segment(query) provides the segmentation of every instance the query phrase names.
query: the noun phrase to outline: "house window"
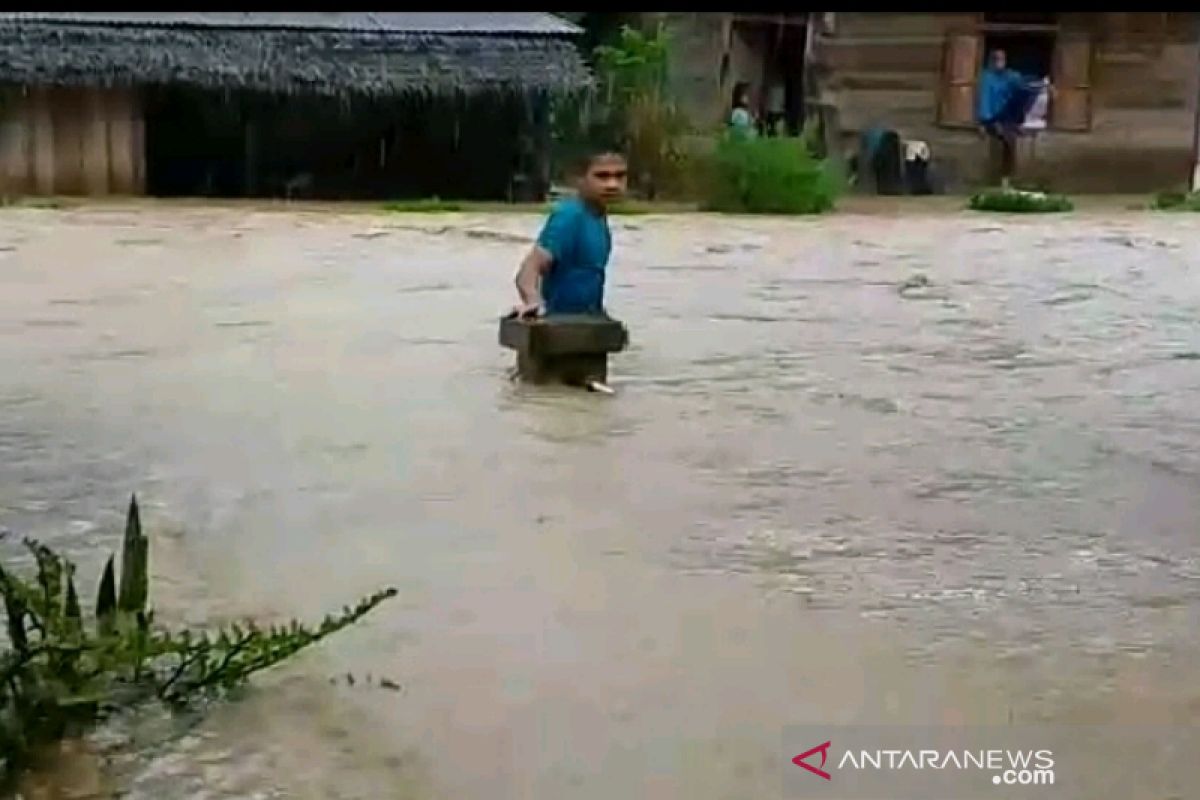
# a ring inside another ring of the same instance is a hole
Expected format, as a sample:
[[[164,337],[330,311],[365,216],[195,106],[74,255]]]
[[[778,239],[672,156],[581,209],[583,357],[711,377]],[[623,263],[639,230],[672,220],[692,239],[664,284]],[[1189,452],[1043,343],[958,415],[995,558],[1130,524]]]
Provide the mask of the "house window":
[[[1056,14],[1025,12],[999,13],[985,12],[980,24],[970,31],[951,32],[945,42],[938,116],[939,124],[950,127],[974,127],[975,123],[976,90],[979,74],[991,52],[996,49],[1005,49],[1010,67],[1032,77],[1049,77],[1055,90],[1050,103],[1050,128],[1065,131],[1090,131],[1092,114],[1091,83],[1092,42],[1087,35],[1061,32],[1057,24]]]

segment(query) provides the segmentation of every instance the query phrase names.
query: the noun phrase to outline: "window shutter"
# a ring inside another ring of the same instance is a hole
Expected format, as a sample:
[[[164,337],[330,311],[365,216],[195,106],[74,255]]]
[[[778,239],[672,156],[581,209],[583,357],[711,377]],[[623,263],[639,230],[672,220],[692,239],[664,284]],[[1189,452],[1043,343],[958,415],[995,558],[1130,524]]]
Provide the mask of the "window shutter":
[[[975,122],[976,85],[982,61],[982,37],[974,33],[951,33],[945,41],[939,109],[939,123],[948,126],[973,126]]]
[[[1088,131],[1092,126],[1092,88],[1091,84],[1092,42],[1088,37],[1080,35],[1064,35],[1059,37],[1055,51],[1053,75],[1055,90],[1051,107],[1051,124],[1056,129],[1070,131]]]

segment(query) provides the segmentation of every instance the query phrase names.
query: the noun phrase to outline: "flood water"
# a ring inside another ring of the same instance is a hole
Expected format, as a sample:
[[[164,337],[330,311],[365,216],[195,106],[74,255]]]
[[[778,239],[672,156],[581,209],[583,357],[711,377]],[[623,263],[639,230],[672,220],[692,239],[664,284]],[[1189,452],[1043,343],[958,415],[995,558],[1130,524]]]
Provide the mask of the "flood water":
[[[778,798],[785,726],[813,723],[1187,723],[1200,720],[1200,280],[1200,238],[1188,216],[1115,213],[1010,221],[978,215],[838,216],[820,220],[626,217],[615,219],[609,307],[631,327],[632,348],[611,361],[616,398],[514,385],[505,379],[512,357],[496,345],[496,317],[511,300],[511,275],[540,220],[527,214],[416,216],[151,206],[4,211],[0,231],[0,514],[6,558],[26,534],[68,551],[92,577],[115,546],[128,493],[137,491],[152,539],[152,602],[168,624],[319,616],[389,584],[399,598],[190,726],[116,722],[97,735],[105,788],[132,798]],[[1132,769],[1097,759],[1100,779]]]

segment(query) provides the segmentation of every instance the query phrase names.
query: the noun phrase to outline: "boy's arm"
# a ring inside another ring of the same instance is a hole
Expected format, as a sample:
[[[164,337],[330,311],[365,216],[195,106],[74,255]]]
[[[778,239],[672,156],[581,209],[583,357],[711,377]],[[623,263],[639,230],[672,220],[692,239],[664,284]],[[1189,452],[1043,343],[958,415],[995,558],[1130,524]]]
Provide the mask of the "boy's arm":
[[[549,270],[553,263],[553,255],[536,243],[530,250],[521,263],[515,277],[515,283],[518,294],[524,307],[530,309],[540,306],[542,302],[540,287],[542,276]]]
[[[560,260],[570,245],[570,237],[574,227],[569,208],[559,207],[554,210],[547,220],[536,242],[522,261],[515,277],[515,284],[523,305],[527,310],[540,306],[543,300],[540,289],[543,276]]]

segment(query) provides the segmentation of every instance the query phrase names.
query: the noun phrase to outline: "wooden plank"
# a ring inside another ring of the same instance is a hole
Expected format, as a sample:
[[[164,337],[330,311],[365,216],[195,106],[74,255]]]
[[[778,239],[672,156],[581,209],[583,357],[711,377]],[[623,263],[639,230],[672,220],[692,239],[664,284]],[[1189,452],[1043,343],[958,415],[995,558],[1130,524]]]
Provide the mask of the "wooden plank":
[[[831,88],[840,90],[863,91],[880,91],[923,92],[928,94],[930,107],[933,108],[940,83],[940,77],[938,73],[899,71],[882,72],[874,71],[840,71],[826,84]]]
[[[32,139],[30,105],[25,94],[18,90],[12,90],[5,95],[4,116],[3,124],[0,128],[0,191],[6,197],[15,197],[30,193],[33,187],[32,174]]]
[[[891,127],[911,133],[909,129],[915,125],[920,127],[933,126],[936,122],[938,108],[936,91],[926,89],[918,91],[899,91],[891,90],[869,91],[842,91],[837,96],[837,107],[840,113],[842,129],[847,130],[861,130],[884,121]]]
[[[34,193],[41,195],[53,195],[55,187],[55,165],[54,124],[51,108],[50,90],[44,87],[33,87],[31,91],[32,130],[33,138],[32,147],[34,174]]]
[[[1092,122],[1092,44],[1091,39],[1083,36],[1064,37],[1058,39],[1055,50],[1053,75],[1056,90],[1051,102],[1051,124],[1054,129],[1067,131],[1088,131]]]
[[[938,124],[949,126],[967,127],[975,125],[975,112],[976,84],[982,60],[983,38],[975,33],[953,33],[947,37],[944,52],[943,82],[938,101]]]
[[[1092,48],[1090,39],[1083,37],[1062,37],[1057,43],[1055,57],[1055,79],[1059,84],[1076,88],[1091,88],[1091,58]]]
[[[102,196],[108,194],[110,189],[109,178],[108,129],[107,115],[108,111],[107,94],[103,89],[91,87],[86,90],[84,139],[83,146],[83,165],[85,189],[88,196]]]
[[[129,91],[129,104],[132,118],[131,127],[131,138],[133,174],[132,189],[133,193],[140,196],[146,194],[146,156],[144,107],[141,94],[134,89]]]
[[[83,158],[84,126],[84,90],[71,87],[60,87],[50,91],[50,109],[53,121],[54,171],[53,185],[55,194],[70,196],[85,194]]]
[[[136,192],[136,184],[134,162],[134,141],[132,96],[129,90],[119,89],[111,91],[109,105],[108,138],[109,150],[110,184],[112,193],[120,195],[130,195]]]
[[[890,72],[907,72],[924,71],[936,74],[941,67],[943,55],[943,39],[939,38],[915,42],[910,41],[894,43],[884,41],[866,40],[859,43],[846,43],[836,40],[824,41],[819,50],[819,64],[835,71],[848,70]]]
[[[940,41],[949,29],[973,27],[976,23],[978,15],[974,12],[837,12],[837,36],[852,38],[874,36],[882,38],[924,36]]]
[[[731,12],[733,22],[737,24],[761,24],[785,26],[805,26],[808,21],[808,12],[800,12],[758,13],[748,12]]]

